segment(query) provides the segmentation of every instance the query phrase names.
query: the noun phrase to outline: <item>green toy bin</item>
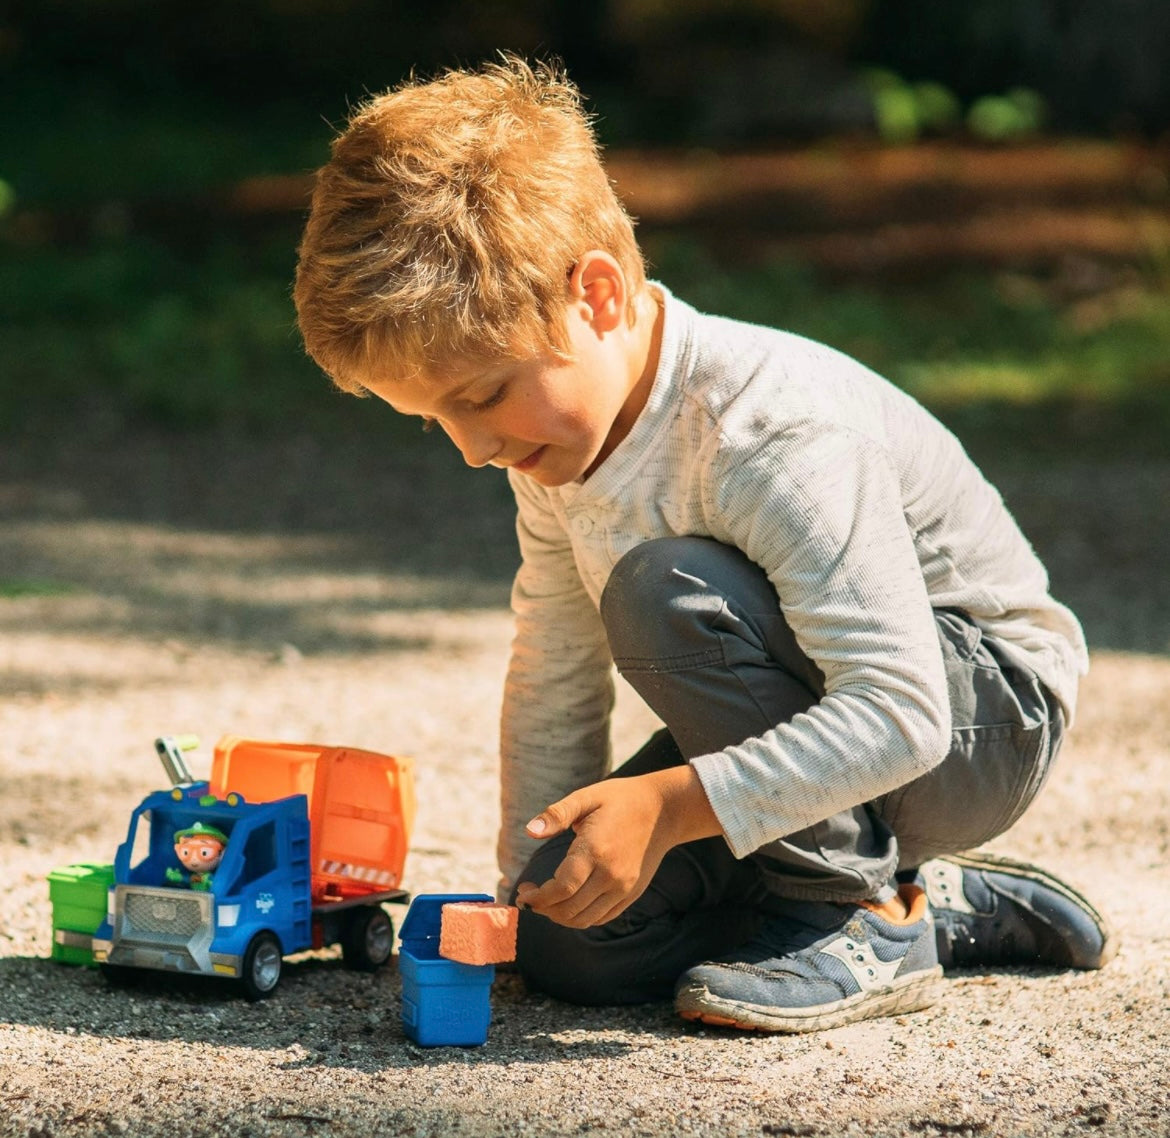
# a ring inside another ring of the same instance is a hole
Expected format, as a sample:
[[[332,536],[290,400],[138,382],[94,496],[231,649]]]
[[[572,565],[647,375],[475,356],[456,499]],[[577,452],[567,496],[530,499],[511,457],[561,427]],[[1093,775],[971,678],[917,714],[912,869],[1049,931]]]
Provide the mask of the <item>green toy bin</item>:
[[[106,917],[108,891],[114,883],[114,866],[107,863],[80,863],[54,869],[48,875],[50,900],[52,909],[53,940],[51,958],[61,963],[93,966],[92,936]]]

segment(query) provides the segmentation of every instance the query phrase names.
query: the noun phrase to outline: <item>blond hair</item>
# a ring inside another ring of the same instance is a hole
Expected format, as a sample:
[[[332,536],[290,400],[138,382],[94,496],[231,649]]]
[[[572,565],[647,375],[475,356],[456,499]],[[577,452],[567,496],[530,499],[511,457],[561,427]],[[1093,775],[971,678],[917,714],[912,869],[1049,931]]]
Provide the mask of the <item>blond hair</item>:
[[[570,270],[581,253],[597,248],[614,256],[627,278],[629,321],[645,284],[644,267],[630,220],[608,180],[579,91],[557,67],[506,57],[477,71],[451,70],[432,81],[412,80],[361,105],[333,144],[331,160],[317,172],[310,214],[299,250],[294,299],[306,350],[341,389],[364,394],[364,380],[435,374],[447,363],[570,354],[564,320]]]

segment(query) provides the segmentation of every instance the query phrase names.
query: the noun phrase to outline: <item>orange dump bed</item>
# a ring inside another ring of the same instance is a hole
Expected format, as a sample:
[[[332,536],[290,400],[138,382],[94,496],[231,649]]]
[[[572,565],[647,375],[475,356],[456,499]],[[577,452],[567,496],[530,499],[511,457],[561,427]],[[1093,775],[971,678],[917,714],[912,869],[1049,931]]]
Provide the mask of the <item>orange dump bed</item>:
[[[228,736],[216,743],[209,790],[219,798],[236,791],[248,802],[265,802],[300,793],[308,797],[313,901],[318,902],[328,897],[351,897],[400,887],[415,811],[413,768],[410,760],[351,748],[260,741]]]

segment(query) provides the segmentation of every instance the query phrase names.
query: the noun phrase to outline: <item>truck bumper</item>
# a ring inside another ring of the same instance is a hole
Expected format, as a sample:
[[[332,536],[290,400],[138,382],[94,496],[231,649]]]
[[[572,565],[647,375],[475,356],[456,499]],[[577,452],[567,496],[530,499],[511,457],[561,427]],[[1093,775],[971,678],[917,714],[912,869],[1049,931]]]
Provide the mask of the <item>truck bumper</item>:
[[[115,890],[111,925],[114,933],[109,940],[94,938],[94,957],[96,961],[112,965],[193,974],[239,975],[239,958],[209,952],[215,931],[213,898],[208,894],[165,888],[118,885]]]
[[[121,966],[198,974],[210,973],[229,978],[239,978],[242,970],[242,957],[233,954],[217,953],[208,954],[209,969],[202,968],[190,953],[180,951],[121,944],[115,950],[110,941],[93,941],[93,961]]]

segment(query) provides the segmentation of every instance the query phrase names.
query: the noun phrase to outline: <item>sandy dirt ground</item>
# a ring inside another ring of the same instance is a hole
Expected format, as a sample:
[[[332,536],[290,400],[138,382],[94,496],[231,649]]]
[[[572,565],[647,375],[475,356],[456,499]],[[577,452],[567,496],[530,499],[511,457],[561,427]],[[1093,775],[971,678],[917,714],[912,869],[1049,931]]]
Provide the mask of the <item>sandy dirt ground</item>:
[[[156,734],[196,731],[205,742],[192,765],[205,773],[212,741],[226,733],[371,747],[416,758],[420,807],[405,882],[413,892],[494,889],[496,708],[508,644],[507,582],[514,558],[506,487],[490,475],[464,476],[441,446],[406,451],[363,435],[338,448],[294,436],[282,442],[128,434],[113,422],[96,445],[13,443],[0,456],[0,802],[0,1134],[45,1138],[68,1135],[557,1135],[604,1131],[634,1135],[1170,1135],[1170,699],[1170,464],[1071,461],[1037,471],[1006,462],[992,474],[1051,567],[1057,592],[1082,612],[1095,653],[1077,725],[1042,800],[996,848],[1054,867],[1101,902],[1122,941],[1118,957],[1099,974],[1011,970],[949,976],[941,1004],[923,1013],[790,1038],[733,1033],[682,1023],[667,1006],[585,1011],[529,994],[512,974],[496,979],[490,1035],[485,1047],[421,1049],[403,1037],[397,966],[370,977],[346,971],[332,950],[293,959],[274,998],[250,1005],[219,985],[110,990],[97,972],[52,963],[47,872],[70,861],[111,860],[134,803],[164,782],[151,745]],[[624,690],[614,731],[618,755],[633,749],[655,722]]]

